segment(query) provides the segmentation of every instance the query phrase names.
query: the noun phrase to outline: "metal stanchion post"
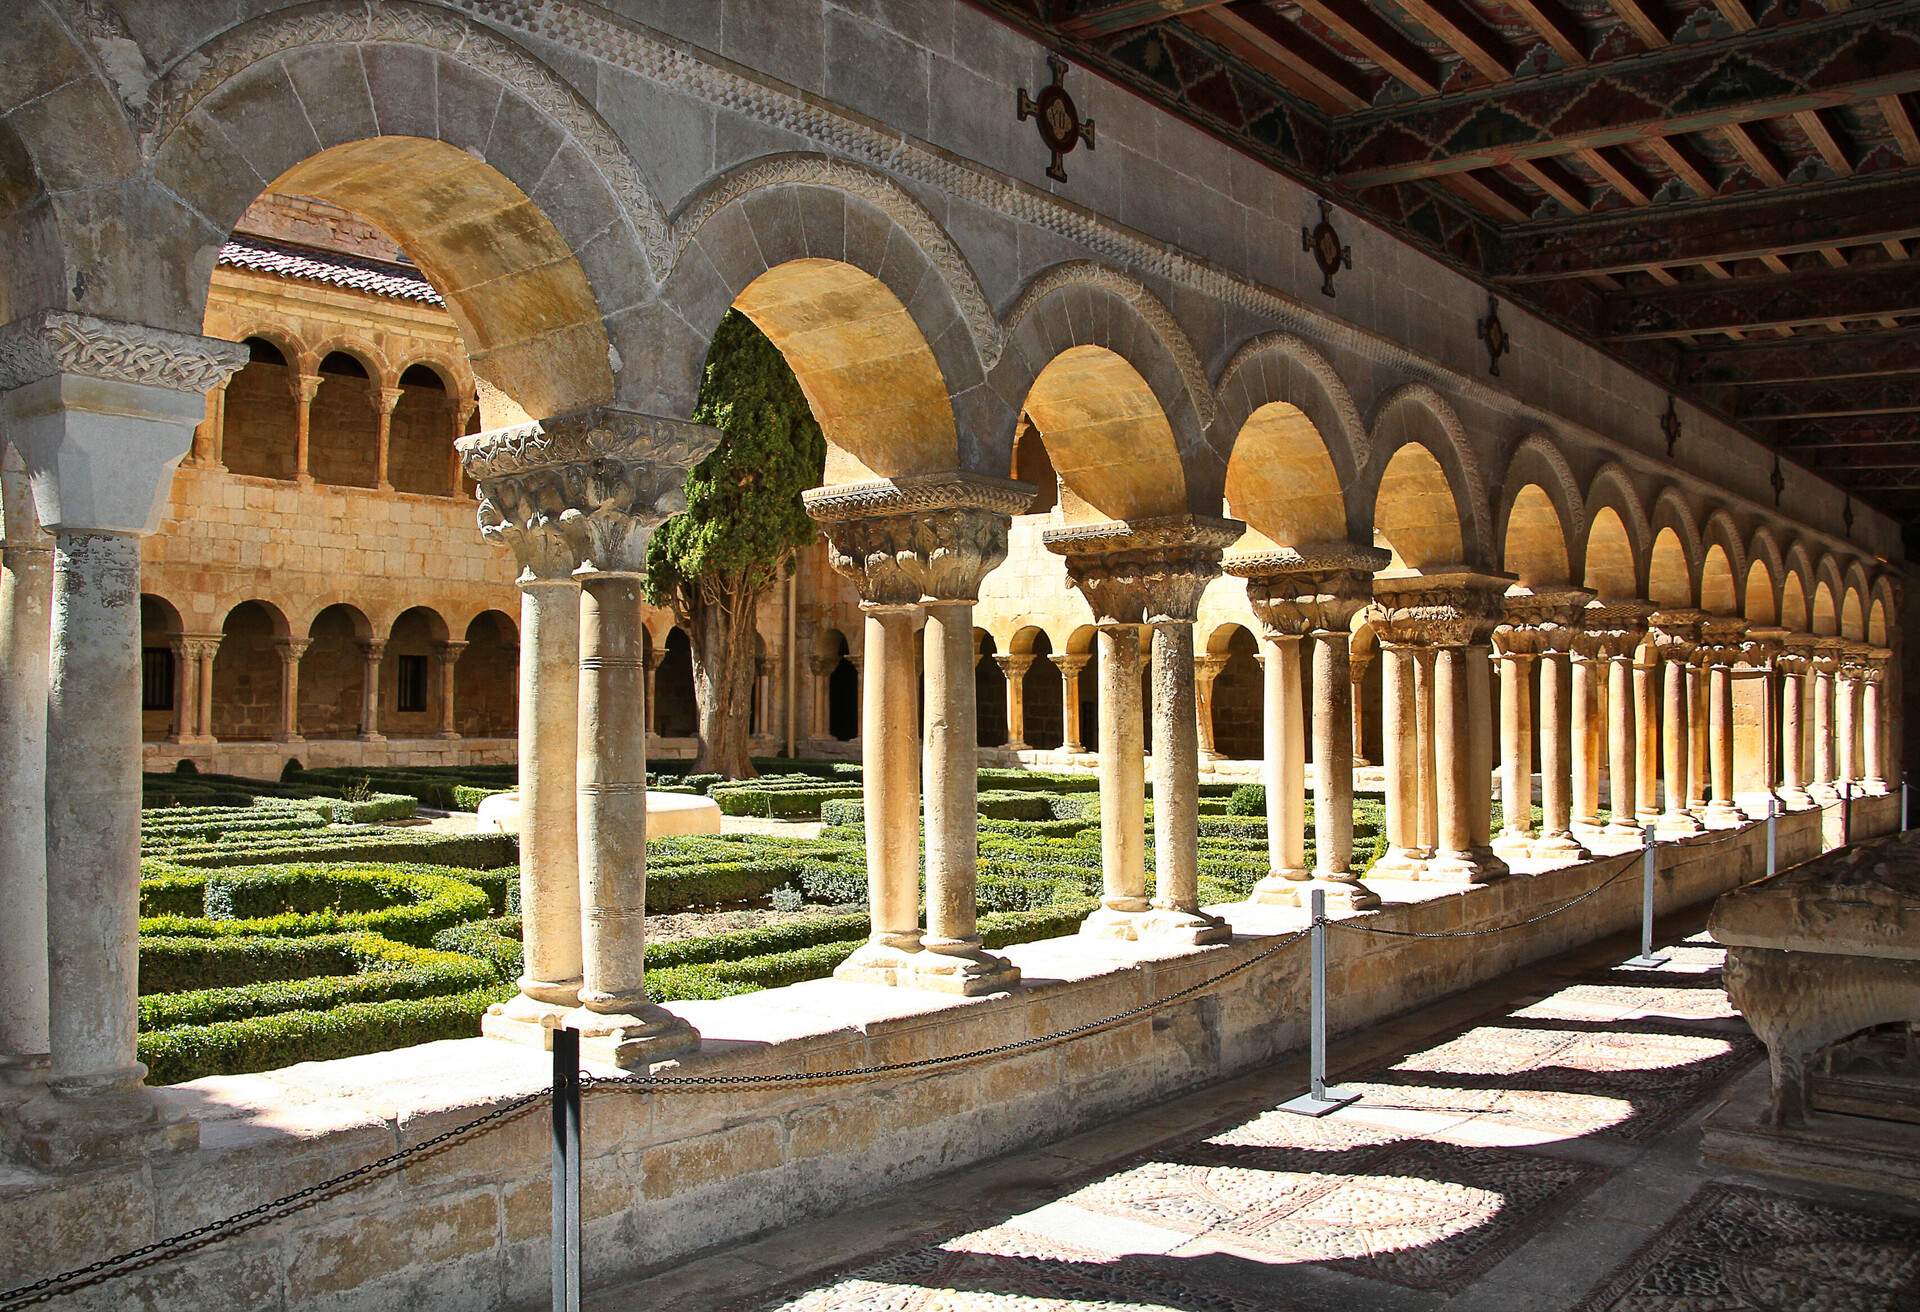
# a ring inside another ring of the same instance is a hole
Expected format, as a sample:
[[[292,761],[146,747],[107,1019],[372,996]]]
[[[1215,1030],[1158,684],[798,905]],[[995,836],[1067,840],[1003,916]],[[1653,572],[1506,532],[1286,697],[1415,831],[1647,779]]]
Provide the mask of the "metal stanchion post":
[[[1843,845],[1852,845],[1852,814],[1851,810],[1853,786],[1851,780],[1843,781],[1842,803],[1842,828]]]
[[[1655,887],[1657,842],[1649,825],[1643,846],[1642,883],[1641,949],[1638,955],[1628,960],[1624,965],[1640,969],[1657,969],[1671,960],[1667,954],[1655,954],[1653,943],[1655,907]]]
[[[1900,827],[1903,832],[1910,828],[1910,785],[1907,774],[1903,770],[1901,778],[1901,794]]]
[[[581,1149],[581,1093],[578,1031],[563,1028],[552,1030],[553,1075],[552,1122],[552,1304],[554,1312],[579,1312],[581,1304],[580,1161]]]
[[[1777,872],[1777,822],[1778,810],[1776,799],[1769,797],[1767,813],[1765,821],[1765,846],[1766,860],[1765,871],[1769,877]]]
[[[1309,1092],[1280,1104],[1281,1108],[1302,1115],[1319,1117],[1357,1101],[1360,1095],[1326,1085],[1326,1056],[1327,1034],[1326,1001],[1327,974],[1325,894],[1323,889],[1315,888],[1310,891],[1310,985]]]

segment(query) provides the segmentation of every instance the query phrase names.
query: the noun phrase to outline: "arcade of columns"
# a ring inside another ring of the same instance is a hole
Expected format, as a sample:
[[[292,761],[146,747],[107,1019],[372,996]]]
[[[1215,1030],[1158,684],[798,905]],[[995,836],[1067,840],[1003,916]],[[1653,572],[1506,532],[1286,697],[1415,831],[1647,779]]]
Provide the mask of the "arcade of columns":
[[[1382,574],[1385,552],[1346,544],[1234,556],[1238,521],[1186,515],[1055,527],[1044,535],[1098,620],[1103,891],[1086,933],[1183,944],[1221,942],[1231,929],[1197,900],[1200,671],[1192,633],[1201,591],[1224,569],[1243,576],[1263,630],[1271,871],[1253,897],[1285,904],[1316,885],[1349,908],[1374,904],[1353,863],[1350,632],[1357,614],[1374,624],[1384,668],[1388,846],[1373,875],[1467,883],[1500,878],[1514,859],[1578,860],[1585,842],[1679,835],[1886,787],[1885,649],[1569,589],[1539,593],[1461,566]],[[212,387],[243,363],[238,346],[56,312],[11,325],[0,348],[7,436],[25,457],[42,536],[7,539],[3,639],[9,721],[30,725],[44,687],[46,735],[9,734],[0,768],[10,913],[3,929],[5,1077],[31,1094],[5,1118],[11,1148],[42,1167],[183,1145],[196,1131],[146,1090],[135,1054],[139,773],[138,552]],[[467,469],[481,487],[483,531],[515,552],[523,604],[521,772],[526,973],[519,996],[484,1021],[489,1033],[537,1043],[558,1023],[582,1030],[590,1051],[629,1064],[688,1049],[699,1035],[645,995],[644,789],[646,693],[639,586],[646,540],[715,434],[697,425],[601,408],[462,440]],[[807,499],[866,615],[863,721],[872,937],[840,970],[846,978],[974,995],[1013,986],[1018,973],[977,936],[973,601],[1031,487],[957,471],[821,489]],[[1148,893],[1140,705],[1149,694],[1154,718],[1155,878]],[[1499,765],[1507,825],[1490,833],[1494,666],[1502,683]],[[916,741],[915,627],[925,623],[925,742]],[[1305,743],[1317,757],[1313,864],[1306,862]],[[1544,825],[1526,822],[1536,720]],[[919,915],[916,828],[925,807],[927,921]],[[1142,689],[1142,628],[1151,633],[1153,688]],[[1312,663],[1314,705],[1301,706],[1300,662]]]

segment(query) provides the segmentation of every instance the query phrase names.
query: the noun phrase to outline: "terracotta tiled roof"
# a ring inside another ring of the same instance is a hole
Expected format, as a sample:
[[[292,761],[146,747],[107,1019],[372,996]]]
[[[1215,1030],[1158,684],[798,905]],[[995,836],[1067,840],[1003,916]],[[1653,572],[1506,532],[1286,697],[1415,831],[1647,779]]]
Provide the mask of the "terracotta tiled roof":
[[[288,244],[249,235],[235,235],[222,246],[217,263],[286,277],[322,282],[370,294],[440,306],[445,302],[418,270],[410,266]]]

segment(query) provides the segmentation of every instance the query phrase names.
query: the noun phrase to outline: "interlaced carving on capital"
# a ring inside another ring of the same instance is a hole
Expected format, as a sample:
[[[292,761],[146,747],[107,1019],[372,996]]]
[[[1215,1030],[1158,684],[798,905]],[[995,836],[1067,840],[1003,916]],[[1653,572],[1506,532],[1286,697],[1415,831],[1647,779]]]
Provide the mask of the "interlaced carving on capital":
[[[1582,635],[1576,644],[1576,652],[1593,657],[1631,655],[1647,632],[1647,621],[1657,608],[1647,601],[1598,601],[1586,607],[1581,626]]]
[[[1214,517],[1181,515],[1130,521],[1112,521],[1047,530],[1042,537],[1047,548],[1065,557],[1069,578],[1084,595],[1099,624],[1191,623],[1196,616],[1201,592],[1221,571],[1221,554],[1245,531],[1241,522]]]
[[[982,579],[1006,558],[1009,517],[1029,505],[1037,489],[1029,484],[956,471],[815,489],[802,496],[808,513],[824,531],[833,568],[854,582],[865,603],[908,606],[923,601],[974,602]]]
[[[600,406],[548,420],[479,434],[457,441],[464,469],[478,486],[478,521],[483,535],[513,549],[523,569],[545,578],[564,566],[594,572],[637,572],[643,569],[647,539],[662,520],[685,507],[683,488],[687,471],[712,449],[720,435],[711,427]]]
[[[24,317],[0,327],[0,393],[46,378],[70,374],[199,394],[223,384],[249,361],[248,349],[238,343],[62,311],[46,311]]]

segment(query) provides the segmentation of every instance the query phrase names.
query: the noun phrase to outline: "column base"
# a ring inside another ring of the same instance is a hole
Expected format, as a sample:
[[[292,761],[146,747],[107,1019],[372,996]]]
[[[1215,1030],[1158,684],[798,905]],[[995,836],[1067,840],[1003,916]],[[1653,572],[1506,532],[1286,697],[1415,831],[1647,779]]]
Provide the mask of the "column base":
[[[1510,871],[1505,863],[1489,849],[1483,852],[1467,851],[1440,851],[1427,861],[1419,878],[1427,881],[1466,884],[1478,884],[1489,883],[1508,875]]]
[[[1139,940],[1197,946],[1229,942],[1232,937],[1232,929],[1223,918],[1202,911],[1173,907],[1156,907],[1141,915],[1137,923],[1137,936]]]
[[[1634,820],[1611,819],[1601,831],[1602,835],[1611,840],[1639,845],[1644,841],[1644,831],[1642,826]]]
[[[564,1004],[541,1000],[524,992],[506,1002],[491,1005],[481,1019],[482,1036],[552,1050],[552,1031],[564,1025],[569,1014],[578,1007],[577,994],[579,983],[576,979],[571,987],[575,997]]]
[[[1300,904],[1298,889],[1312,878],[1311,871],[1300,868],[1273,871],[1259,880],[1249,893],[1247,901],[1254,904],[1290,906]]]
[[[1421,878],[1430,858],[1428,851],[1423,848],[1390,848],[1370,869],[1369,873],[1378,878],[1415,879]]]
[[[387,740],[385,734],[376,733],[364,733],[357,735],[356,740],[365,743],[383,743]]]
[[[1841,800],[1840,791],[1830,783],[1817,783],[1810,786],[1807,791],[1815,805],[1830,805]]]
[[[1747,818],[1741,810],[1730,802],[1722,800],[1716,800],[1708,804],[1700,819],[1706,829],[1726,829],[1735,828],[1747,822]]]
[[[1683,811],[1663,813],[1654,824],[1654,832],[1659,839],[1684,838],[1703,832],[1705,827],[1699,819],[1691,814]]]
[[[1126,904],[1118,907],[1104,903],[1093,911],[1082,921],[1079,932],[1084,936],[1129,941],[1138,940],[1141,920],[1151,912],[1145,899],[1124,899]]]
[[[1569,831],[1561,831],[1556,833],[1547,833],[1534,840],[1529,849],[1528,854],[1531,858],[1567,862],[1582,861],[1590,858],[1593,853]]]
[[[1014,990],[1020,979],[1020,970],[1003,958],[985,951],[976,940],[970,945],[927,947],[913,956],[905,970],[898,973],[897,984],[962,996],[978,996]]]
[[[136,1084],[76,1096],[45,1091],[14,1109],[5,1120],[4,1129],[8,1153],[16,1160],[43,1172],[68,1172],[190,1151],[199,1146],[200,1125],[158,1091]]]
[[[48,1053],[33,1054],[0,1054],[0,1106],[16,1103],[38,1095],[44,1089],[50,1062]]]
[[[1794,811],[1812,809],[1816,804],[1813,798],[1805,788],[1782,788],[1778,795],[1783,810]]]
[[[1521,830],[1505,830],[1493,839],[1491,850],[1505,860],[1524,859],[1531,857],[1534,843],[1533,837],[1529,832]]]
[[[277,735],[273,741],[277,744],[285,746],[293,746],[304,745],[307,740],[303,735],[297,733]]]
[[[1289,882],[1284,889],[1277,890],[1272,898],[1249,898],[1263,904],[1308,907],[1311,903],[1311,893],[1316,889],[1323,892],[1328,908],[1344,911],[1373,910],[1381,905],[1381,898],[1356,877],[1342,879],[1321,877],[1311,878]]]
[[[906,983],[921,953],[917,945],[909,947],[871,940],[853,953],[834,970],[834,978],[852,982],[897,986]]]
[[[602,1013],[583,1007],[565,1013],[564,1026],[580,1032],[582,1059],[627,1068],[639,1067],[700,1048],[700,1035],[691,1024],[656,1004],[641,1003],[621,1013]]]
[[[1873,796],[1886,796],[1890,791],[1889,786],[1886,780],[1877,778],[1868,778],[1860,781],[1856,795]]]

